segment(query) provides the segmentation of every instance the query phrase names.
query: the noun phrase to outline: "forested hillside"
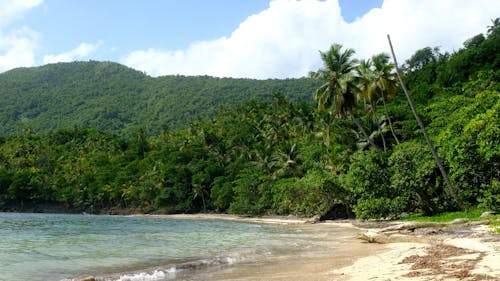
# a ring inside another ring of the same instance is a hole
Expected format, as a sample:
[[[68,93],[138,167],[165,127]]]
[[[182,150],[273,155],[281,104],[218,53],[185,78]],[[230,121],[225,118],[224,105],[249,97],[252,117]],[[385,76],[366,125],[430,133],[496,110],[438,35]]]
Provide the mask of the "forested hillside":
[[[452,54],[440,52],[438,48],[427,47],[419,50],[403,65],[403,77],[411,93],[413,101],[451,183],[446,183],[413,115],[396,76],[395,67],[387,53],[357,61],[354,50],[335,44],[320,54],[325,66],[309,74],[317,83],[313,90],[303,85],[310,80],[292,80],[302,86],[281,89],[284,94],[275,93],[271,99],[255,99],[238,105],[226,107],[212,117],[197,120],[184,129],[166,129],[154,136],[148,135],[145,129],[134,130],[130,136],[109,134],[93,128],[70,128],[41,133],[25,130],[23,134],[0,137],[0,204],[6,209],[25,204],[60,204],[73,211],[108,212],[113,209],[167,213],[213,211],[243,214],[319,215],[324,217],[393,218],[405,213],[431,214],[468,208],[500,210],[500,29],[498,18],[484,35],[480,34],[465,42],[463,48]],[[163,90],[162,84],[178,78],[179,91],[194,84],[217,81],[211,78],[164,77],[152,83]],[[130,81],[142,80],[146,86],[151,78],[130,70]],[[287,97],[298,96],[313,97],[315,102],[298,102]],[[136,106],[117,99],[116,110]],[[3,75],[2,79],[15,77],[18,70]],[[87,66],[107,66],[99,63],[83,63]],[[161,108],[157,101],[153,103],[148,108]],[[143,114],[156,114],[154,110],[148,109]],[[80,87],[90,84],[76,80]],[[127,80],[120,87],[127,89]],[[18,84],[17,89],[30,85]],[[50,67],[65,67],[69,65],[55,65]]]
[[[116,63],[91,61],[53,64],[39,67],[16,69],[0,74],[0,135],[18,133],[25,129],[30,129],[36,132],[46,132],[51,129],[78,127],[92,127],[104,132],[126,135],[142,127],[151,134],[159,133],[163,127],[178,128],[185,127],[198,117],[214,116],[220,106],[236,105],[253,98],[270,98],[275,91],[284,92],[292,101],[312,101],[310,93],[318,84],[310,79],[262,80],[203,77],[168,76],[154,78]]]

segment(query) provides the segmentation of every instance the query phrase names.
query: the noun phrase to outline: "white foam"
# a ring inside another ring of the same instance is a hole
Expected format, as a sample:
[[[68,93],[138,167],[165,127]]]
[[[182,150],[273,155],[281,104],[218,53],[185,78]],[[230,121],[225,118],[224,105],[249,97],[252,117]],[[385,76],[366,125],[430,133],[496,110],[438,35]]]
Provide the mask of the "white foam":
[[[119,277],[121,278],[114,280],[117,281],[150,281],[163,280],[167,278],[175,278],[176,269],[177,268],[173,267],[165,271],[159,270],[155,270],[154,272],[150,273],[143,272],[135,274],[127,275],[123,275]]]
[[[227,264],[232,265],[237,261],[237,258],[231,257],[227,257],[226,260]]]

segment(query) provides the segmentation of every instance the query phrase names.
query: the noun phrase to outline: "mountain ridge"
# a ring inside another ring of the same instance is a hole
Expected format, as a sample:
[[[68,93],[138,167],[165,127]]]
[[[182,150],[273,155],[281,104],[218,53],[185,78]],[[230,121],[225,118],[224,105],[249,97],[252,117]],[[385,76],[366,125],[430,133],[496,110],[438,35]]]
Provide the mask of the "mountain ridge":
[[[253,98],[269,98],[273,92],[284,92],[290,100],[312,102],[312,93],[317,86],[317,82],[307,78],[258,80],[242,78],[221,78],[206,76],[191,76],[171,75],[156,77],[149,76],[144,73],[114,62],[86,61],[50,64],[36,67],[26,67],[13,69],[0,74],[0,135],[14,134],[27,128],[37,132],[43,132],[61,128],[75,127],[93,127],[105,132],[120,134],[127,134],[142,127],[152,134],[160,132],[163,127],[180,128],[184,127],[197,118],[214,116],[220,106],[239,104]]]

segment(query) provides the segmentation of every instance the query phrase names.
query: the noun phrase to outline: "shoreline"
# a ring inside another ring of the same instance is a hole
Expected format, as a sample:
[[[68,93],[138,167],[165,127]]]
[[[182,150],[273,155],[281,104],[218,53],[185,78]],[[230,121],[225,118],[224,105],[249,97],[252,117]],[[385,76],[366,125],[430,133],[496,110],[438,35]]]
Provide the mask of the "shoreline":
[[[490,234],[487,226],[458,226],[445,230],[440,228],[417,232],[401,232],[402,236],[407,238],[407,241],[381,244],[371,243],[354,238],[345,240],[345,245],[340,248],[340,260],[338,252],[332,253],[330,257],[311,258],[305,262],[299,258],[280,265],[239,266],[235,269],[225,270],[213,274],[213,279],[203,275],[203,279],[191,279],[195,280],[304,280],[337,280],[343,281],[352,280],[402,280],[411,281],[434,280],[500,280],[500,235]],[[301,218],[293,216],[284,217],[274,216],[254,217],[220,214],[180,214],[176,215],[134,215],[132,216],[172,219],[221,220],[252,223],[292,225],[294,224],[316,229],[319,233],[330,227],[354,229],[361,232],[395,224],[398,222],[364,222],[355,220],[325,221],[319,222],[310,218]]]
[[[173,215],[151,214],[116,215],[118,216],[163,219],[196,220],[220,220],[249,223],[286,225],[319,235],[321,242],[335,250],[326,254],[304,250],[296,256],[289,256],[284,260],[278,259],[255,263],[255,262],[205,268],[193,272],[185,279],[181,273],[174,280],[204,280],[210,281],[231,280],[249,281],[260,280],[280,280],[287,281],[316,280],[320,281],[335,280],[345,281],[352,280],[401,280],[412,281],[435,280],[500,280],[500,234],[490,234],[487,225],[465,225],[440,228],[425,229],[413,232],[400,232],[398,236],[407,237],[406,241],[381,244],[367,242],[356,238],[356,234],[370,230],[374,230],[398,223],[393,221],[383,222],[366,222],[354,220],[326,221],[319,222],[314,218],[304,218],[293,216],[273,216],[253,217],[223,214],[177,214]],[[107,280],[103,277],[82,277],[70,280],[87,281]],[[339,230],[346,235],[335,236]],[[139,272],[129,272],[134,274]]]
[[[306,218],[294,216],[246,216],[226,214],[207,214],[199,213],[197,214],[140,214],[124,215],[127,217],[134,217],[153,218],[168,219],[191,220],[218,220],[240,222],[254,223],[269,224],[301,224],[314,223],[317,221],[313,218]]]

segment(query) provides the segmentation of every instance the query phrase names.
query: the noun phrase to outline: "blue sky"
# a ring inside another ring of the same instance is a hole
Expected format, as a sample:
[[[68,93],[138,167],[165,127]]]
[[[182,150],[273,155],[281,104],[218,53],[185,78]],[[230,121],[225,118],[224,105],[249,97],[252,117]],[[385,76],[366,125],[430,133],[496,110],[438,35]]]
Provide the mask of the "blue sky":
[[[266,9],[269,5],[269,0],[88,0],[44,0],[42,4],[29,12],[18,24],[30,26],[43,33],[39,52],[49,54],[60,53],[73,48],[82,42],[104,42],[108,47],[93,55],[95,59],[118,61],[120,56],[137,49],[151,48],[182,49],[188,47],[190,43],[197,41],[211,40],[231,34],[246,18]],[[350,21],[362,15],[374,7],[380,7],[382,0],[341,0],[340,4],[344,18]]]
[[[19,66],[34,66],[49,63],[77,60],[108,60],[122,63],[154,76],[170,74],[203,75],[261,78],[301,77],[319,66],[318,50],[323,50],[333,43],[341,43],[358,51],[358,56],[362,58],[387,50],[385,33],[391,33],[401,56],[406,58],[416,50],[428,46],[439,46],[445,50],[452,51],[458,49],[464,40],[485,30],[491,19],[500,15],[500,1],[486,0],[465,1],[460,0],[222,0],[0,0],[0,72]]]

